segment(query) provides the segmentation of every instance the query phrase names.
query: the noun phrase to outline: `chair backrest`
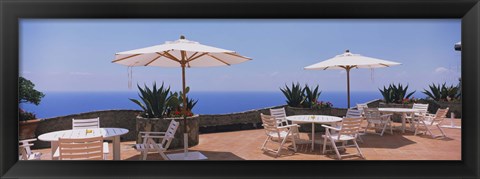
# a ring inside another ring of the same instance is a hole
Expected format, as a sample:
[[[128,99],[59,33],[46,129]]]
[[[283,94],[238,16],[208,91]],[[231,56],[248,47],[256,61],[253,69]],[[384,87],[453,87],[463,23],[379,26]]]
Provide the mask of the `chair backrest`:
[[[168,148],[171,143],[171,142],[174,138],[174,136],[179,126],[179,122],[175,121],[176,120],[171,120],[171,121],[166,132],[164,138],[162,139],[161,146],[166,149],[168,149]]]
[[[357,118],[362,116],[362,112],[361,110],[351,109],[349,108],[347,111],[346,116],[344,117],[349,118]]]
[[[103,160],[103,139],[102,135],[97,137],[72,139],[68,138],[59,138],[58,145],[59,149],[59,156],[60,160]]]
[[[276,120],[273,116],[267,115],[263,115],[265,114],[261,113],[262,125],[264,128],[267,135],[270,135],[272,132],[275,133],[280,137],[280,133],[278,129],[278,125]]]
[[[423,114],[427,113],[429,104],[414,103],[412,107],[412,109],[416,109],[420,111],[420,113],[425,113]]]
[[[443,109],[441,109],[439,108],[436,113],[431,122],[431,124],[440,124],[445,119],[447,114],[449,110],[448,106],[447,108]]]
[[[99,117],[95,118],[89,119],[72,119],[72,129],[82,129],[99,128],[100,126]]]
[[[284,122],[286,126],[287,125],[289,124],[287,122],[285,108],[281,107],[283,108],[271,109],[270,110],[270,115],[274,117],[277,121],[277,125],[282,126],[283,126]]]
[[[361,127],[361,124],[363,120],[363,117],[357,117],[355,118],[344,118],[343,117],[340,131],[338,133],[338,138],[340,141],[341,136],[344,135],[352,136],[356,138]]]
[[[364,115],[367,120],[380,120],[381,118],[381,114],[379,110],[377,109],[379,108],[365,108],[364,111]]]
[[[356,104],[357,111],[358,110],[360,110],[363,115],[364,113],[364,109],[368,108],[368,105],[366,103],[362,103],[360,104]]]
[[[19,155],[21,156],[21,160],[28,160],[29,156],[32,155],[32,152],[30,147],[34,145],[33,143],[29,143],[37,140],[35,139],[29,139],[25,140],[19,141]]]

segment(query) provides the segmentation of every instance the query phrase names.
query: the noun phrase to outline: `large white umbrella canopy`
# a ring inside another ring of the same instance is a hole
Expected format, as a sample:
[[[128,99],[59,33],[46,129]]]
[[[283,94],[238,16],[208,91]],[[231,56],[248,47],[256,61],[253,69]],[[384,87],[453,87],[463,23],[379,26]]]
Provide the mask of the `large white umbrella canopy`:
[[[186,112],[186,99],[185,68],[198,67],[229,66],[233,64],[236,64],[251,60],[251,58],[242,56],[233,51],[209,46],[201,44],[198,42],[188,40],[182,35],[179,40],[173,41],[168,41],[163,44],[159,45],[116,53],[115,58],[112,62],[131,67],[136,66],[147,66],[170,67],[182,67],[183,106],[183,111]],[[188,137],[186,115],[183,115],[185,120],[184,131],[184,148],[185,154],[187,154],[188,146]]]
[[[354,68],[377,68],[388,67],[396,65],[400,65],[400,63],[369,57],[363,56],[359,54],[354,54],[347,50],[346,52],[324,61],[311,65],[303,68],[309,70],[324,70],[335,69],[346,70],[347,74],[347,86],[348,104],[348,108],[350,108],[350,70]]]

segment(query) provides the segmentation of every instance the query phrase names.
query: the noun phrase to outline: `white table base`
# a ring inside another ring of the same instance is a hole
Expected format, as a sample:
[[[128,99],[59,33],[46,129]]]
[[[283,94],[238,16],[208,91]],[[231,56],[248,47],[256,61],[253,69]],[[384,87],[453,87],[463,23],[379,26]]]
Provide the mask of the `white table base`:
[[[207,160],[208,158],[206,156],[199,152],[188,152],[186,156],[185,153],[181,152],[183,153],[167,154],[167,157],[171,160]]]

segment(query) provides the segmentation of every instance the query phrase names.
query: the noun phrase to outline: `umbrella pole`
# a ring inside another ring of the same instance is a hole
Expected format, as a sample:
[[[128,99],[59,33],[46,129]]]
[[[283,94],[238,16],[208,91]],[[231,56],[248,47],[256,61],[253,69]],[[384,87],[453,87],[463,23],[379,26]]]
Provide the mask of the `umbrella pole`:
[[[350,76],[349,78],[350,70],[352,68],[347,67],[346,69],[347,77],[347,96],[348,104],[348,108],[350,108]]]
[[[187,113],[186,94],[186,90],[185,73],[185,63],[183,63],[181,64],[182,68],[182,85],[183,97],[182,95],[183,103],[183,109],[184,127],[184,151],[185,157],[187,157],[188,151],[188,138],[187,115],[186,117]]]

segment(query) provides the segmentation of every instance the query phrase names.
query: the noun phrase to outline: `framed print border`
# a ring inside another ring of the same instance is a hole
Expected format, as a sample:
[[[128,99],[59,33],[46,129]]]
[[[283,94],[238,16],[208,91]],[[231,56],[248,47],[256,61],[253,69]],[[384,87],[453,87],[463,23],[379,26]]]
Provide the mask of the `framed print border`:
[[[0,37],[0,70],[0,176],[6,178],[93,178],[97,177],[108,178],[160,177],[165,178],[265,178],[269,177],[278,178],[377,178],[381,177],[400,178],[476,178],[480,177],[479,169],[480,133],[479,117],[480,47],[480,5],[478,0],[340,0],[304,0],[300,1],[262,0],[243,0],[235,1],[205,0],[199,1],[187,0],[139,1],[129,0],[125,1],[87,0],[83,1],[73,0],[1,0],[0,5],[1,30]],[[462,93],[464,97],[462,103],[462,161],[456,161],[187,161],[156,162],[152,161],[78,161],[72,162],[38,161],[21,162],[17,159],[18,131],[18,108],[19,20],[26,18],[116,18],[191,18],[252,19],[256,18],[271,19],[283,19],[350,18],[354,19],[367,18],[383,19],[446,18],[462,18]],[[345,172],[344,168],[350,168],[350,172]]]

